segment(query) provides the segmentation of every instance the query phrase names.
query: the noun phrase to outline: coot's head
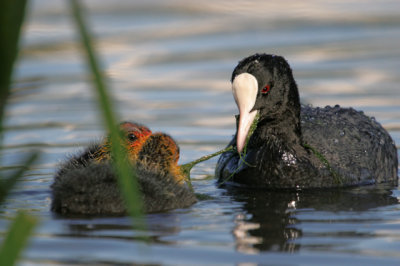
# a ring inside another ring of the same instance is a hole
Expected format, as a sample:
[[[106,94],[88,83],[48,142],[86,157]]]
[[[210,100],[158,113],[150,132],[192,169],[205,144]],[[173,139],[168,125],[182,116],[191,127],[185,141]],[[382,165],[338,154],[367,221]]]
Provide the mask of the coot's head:
[[[126,146],[129,156],[132,160],[136,160],[139,152],[142,147],[149,137],[151,136],[152,132],[150,129],[143,125],[137,123],[131,122],[124,122],[120,124],[120,128],[123,133],[124,133]]]
[[[176,181],[180,183],[184,181],[185,177],[178,166],[178,162],[180,154],[179,146],[177,144],[169,135],[162,133],[158,132],[151,135],[142,146],[138,154],[137,158],[141,165],[150,169],[156,169],[157,171],[166,175],[169,173]]]
[[[134,162],[137,158],[138,154],[143,145],[150,136],[151,136],[152,132],[150,129],[145,126],[135,122],[122,122],[120,125],[120,130],[123,132],[124,136],[123,140],[128,153],[129,158]],[[95,160],[99,162],[111,159],[111,148],[110,150],[111,144],[110,139],[108,136],[100,147],[100,149],[95,152],[94,156]]]
[[[162,133],[154,133],[147,127],[138,123],[132,122],[124,122],[120,124],[120,129],[124,135],[124,143],[127,150],[130,161],[134,163],[139,163],[142,168],[150,169],[153,171],[158,172],[165,176],[169,175],[174,177],[177,182],[184,182],[184,177],[178,165],[179,155],[179,147],[175,141],[169,135]],[[110,150],[110,141],[108,137],[100,149],[96,152],[95,157],[99,162],[111,159]]]
[[[260,115],[260,120],[282,120],[286,119],[288,115],[298,118],[300,114],[300,105],[297,87],[292,74],[291,68],[284,58],[280,56],[265,54],[256,54],[241,60],[234,70],[231,79],[233,96],[238,107],[240,116],[237,134],[237,148],[240,153],[243,150],[250,127],[258,111]]]

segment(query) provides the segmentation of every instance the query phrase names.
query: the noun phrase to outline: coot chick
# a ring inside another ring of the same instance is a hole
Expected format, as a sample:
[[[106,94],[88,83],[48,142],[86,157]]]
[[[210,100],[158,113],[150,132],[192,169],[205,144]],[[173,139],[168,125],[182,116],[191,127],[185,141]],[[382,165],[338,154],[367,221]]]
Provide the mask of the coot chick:
[[[300,105],[298,89],[289,65],[283,57],[265,54],[256,54],[241,60],[234,70],[231,79],[234,98],[240,113],[237,119],[237,131],[230,144],[237,147],[237,151],[232,151],[222,154],[216,166],[216,176],[220,184],[226,184],[249,187],[281,189],[331,188],[389,182],[397,185],[398,162],[396,146],[387,131],[376,120],[350,108],[333,107],[315,108]],[[249,136],[249,130],[254,132]]]
[[[184,183],[184,177],[177,164],[179,157],[179,147],[171,137],[162,133],[153,133],[146,127],[137,123],[125,122],[121,124],[121,129],[125,132],[126,144],[129,160],[133,166],[132,171],[136,171],[137,180],[142,197],[144,208],[147,213],[164,211],[172,209],[188,207],[197,201],[194,192]],[[123,215],[127,213],[126,207],[120,195],[120,191],[116,176],[111,161],[110,144],[107,138],[103,143],[93,144],[80,154],[72,157],[60,167],[51,186],[53,199],[51,208],[54,212],[65,214],[103,215]]]

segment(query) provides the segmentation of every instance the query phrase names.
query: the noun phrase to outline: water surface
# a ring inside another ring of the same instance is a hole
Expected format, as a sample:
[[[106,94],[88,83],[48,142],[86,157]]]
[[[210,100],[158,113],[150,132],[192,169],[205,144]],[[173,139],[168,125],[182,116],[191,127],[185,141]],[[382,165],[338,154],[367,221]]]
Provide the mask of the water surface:
[[[285,265],[309,265],[368,264],[397,265],[400,261],[400,188],[382,185],[331,191],[291,192],[239,191],[217,188],[213,176],[216,159],[203,163],[192,171],[194,188],[197,192],[209,195],[212,199],[201,201],[189,208],[145,216],[149,231],[131,230],[128,217],[74,218],[58,217],[50,212],[50,185],[58,163],[102,135],[103,131],[91,87],[87,80],[84,62],[75,40],[76,36],[65,1],[36,0],[31,2],[29,15],[24,30],[23,46],[7,114],[2,165],[17,166],[22,157],[35,147],[43,151],[40,163],[27,173],[3,206],[0,215],[1,236],[18,209],[24,209],[39,217],[41,222],[20,263],[28,265],[125,263],[164,264],[236,264],[245,263]],[[263,52],[284,55],[291,65],[300,90],[302,102],[317,106],[334,105],[351,106],[377,118],[390,133],[396,143],[400,144],[400,48],[400,3],[396,1],[330,1],[316,0],[303,3],[296,1],[201,1],[113,1],[109,3],[87,0],[90,12],[88,19],[96,35],[105,73],[109,79],[121,119],[138,121],[173,136],[181,146],[181,163],[186,162],[225,147],[234,132],[234,116],[237,112],[231,93],[229,81],[231,73],[238,60],[255,52]],[[143,235],[149,236],[151,243],[141,241]]]

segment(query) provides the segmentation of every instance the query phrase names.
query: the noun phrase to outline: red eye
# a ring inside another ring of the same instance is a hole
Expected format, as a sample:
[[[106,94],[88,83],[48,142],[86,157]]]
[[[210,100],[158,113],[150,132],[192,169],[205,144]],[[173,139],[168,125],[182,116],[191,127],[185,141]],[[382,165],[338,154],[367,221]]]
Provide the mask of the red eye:
[[[268,93],[270,89],[270,85],[269,84],[265,86],[265,87],[260,91],[264,94]]]

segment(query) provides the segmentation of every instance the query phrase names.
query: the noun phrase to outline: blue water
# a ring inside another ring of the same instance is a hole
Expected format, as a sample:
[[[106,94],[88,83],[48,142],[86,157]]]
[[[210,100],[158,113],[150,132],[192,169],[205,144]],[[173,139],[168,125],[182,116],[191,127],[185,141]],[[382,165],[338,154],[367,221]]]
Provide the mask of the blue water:
[[[80,51],[66,1],[37,0],[31,2],[25,27],[21,55],[8,108],[1,165],[18,166],[22,157],[34,149],[41,150],[41,158],[38,164],[26,174],[2,207],[0,214],[0,237],[19,208],[26,210],[40,219],[40,224],[23,255],[21,265],[112,264],[144,263],[180,265],[203,264],[346,265],[398,265],[400,261],[400,187],[377,186],[331,191],[285,193],[271,192],[243,192],[217,188],[213,176],[216,158],[201,164],[192,171],[195,192],[211,195],[213,199],[201,201],[189,208],[146,216],[148,231],[132,228],[128,217],[111,217],[80,219],[58,217],[50,212],[50,185],[59,162],[104,135],[92,90]],[[398,146],[400,142],[400,2],[396,1],[262,1],[113,1],[109,3],[86,0],[90,13],[87,17],[96,35],[105,73],[109,79],[121,120],[134,120],[145,124],[155,131],[163,131],[174,137],[182,148],[180,162],[184,163],[223,148],[234,133],[234,116],[237,112],[231,93],[229,81],[232,70],[240,59],[258,51],[284,55],[291,65],[299,88],[302,102],[317,106],[334,105],[351,106],[375,117],[389,132]],[[152,239],[150,243],[143,242],[140,237],[145,235]]]

